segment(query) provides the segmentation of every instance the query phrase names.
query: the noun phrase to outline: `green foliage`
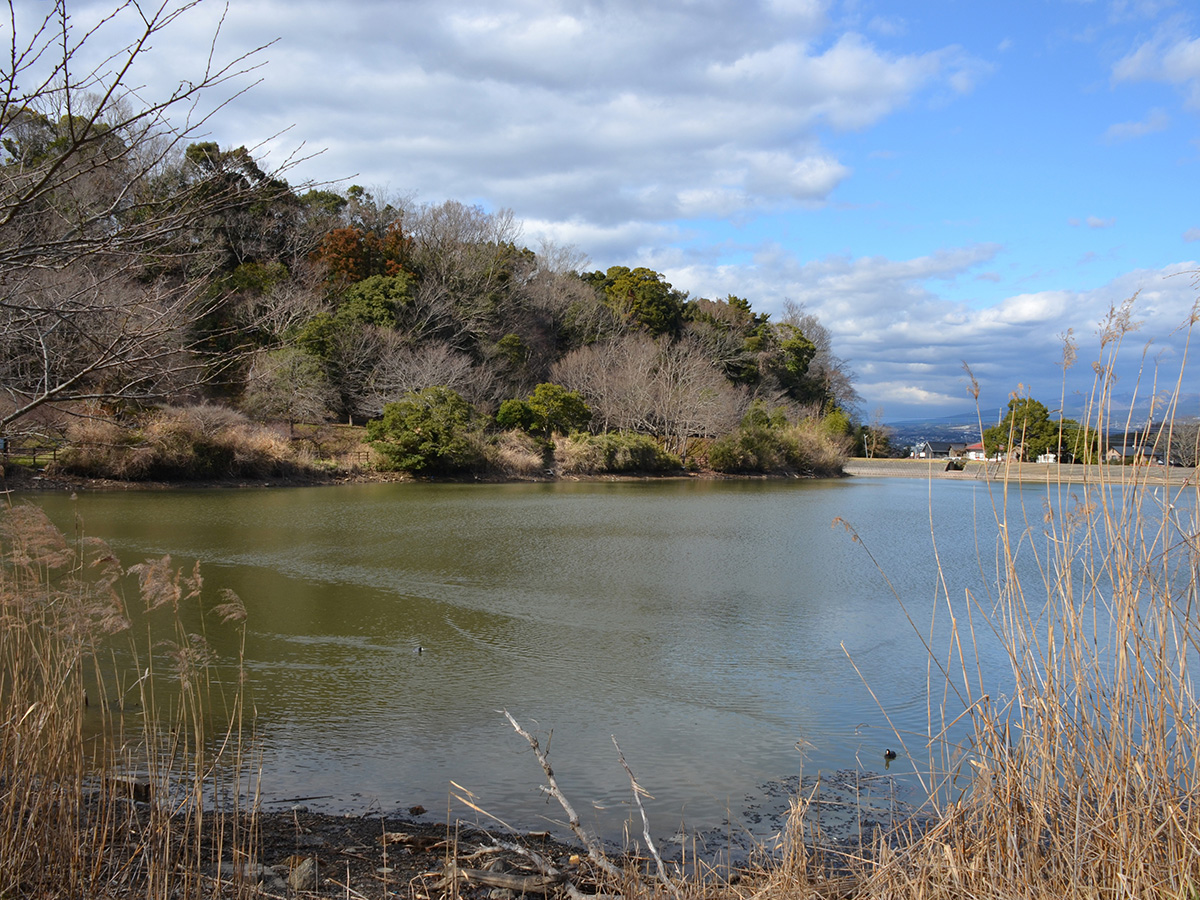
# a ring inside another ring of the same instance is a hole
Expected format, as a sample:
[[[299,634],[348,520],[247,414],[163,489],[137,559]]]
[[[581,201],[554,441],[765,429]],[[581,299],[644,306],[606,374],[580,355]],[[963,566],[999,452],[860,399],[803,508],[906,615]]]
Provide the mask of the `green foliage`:
[[[582,428],[591,420],[592,411],[578,393],[551,382],[537,385],[532,395],[525,400],[509,400],[502,404],[496,418],[498,425],[508,428],[517,428],[539,434],[547,440],[554,432],[566,434]]]
[[[653,335],[670,334],[677,332],[683,317],[685,294],[675,290],[655,271],[642,267],[633,269],[623,266],[612,266],[604,273],[594,272],[585,279],[603,291],[606,303],[619,315],[637,324]]]
[[[832,437],[837,437],[853,435],[854,427],[849,415],[840,407],[834,406],[819,420],[823,431]]]
[[[530,432],[538,430],[538,421],[529,401],[514,398],[503,401],[496,415],[496,422],[501,428],[514,429]]]
[[[473,406],[455,391],[447,387],[437,386],[406,394],[402,400],[385,406],[382,418],[367,423],[367,438],[395,469],[423,475],[451,475],[471,471],[480,467],[484,458],[479,416]]]
[[[818,351],[815,343],[806,336],[800,328],[788,323],[762,325],[755,335],[747,341],[747,347],[754,350],[760,355],[760,367],[763,373],[774,379],[780,389],[790,398],[799,402],[809,403],[814,402],[821,403],[825,400],[823,386],[814,383],[809,373],[809,368]]]
[[[411,302],[413,294],[413,278],[408,273],[402,272],[394,275],[373,275],[357,282],[349,287],[337,309],[336,318],[340,323],[362,323],[388,328],[396,327],[398,311]]]
[[[335,192],[323,189],[311,189],[299,197],[301,204],[308,209],[330,216],[340,215],[349,201]]]
[[[287,268],[281,262],[247,262],[239,265],[220,280],[223,289],[242,294],[262,295],[266,293],[275,285],[287,279],[289,275]]]
[[[1064,451],[1073,456],[1077,439],[1078,423],[1070,419],[1051,420],[1046,406],[1033,398],[1012,397],[1008,405],[1008,411],[1000,423],[983,431],[983,441],[986,455],[990,457],[999,452],[1016,452],[1021,460],[1034,460],[1044,453]]]
[[[770,410],[760,401],[754,401],[737,431],[719,438],[709,446],[708,465],[715,471],[733,474],[805,473],[810,474],[836,474],[840,469],[847,441],[845,434],[850,422],[843,411],[837,409],[831,416],[795,424],[790,424],[781,409]]]
[[[295,340],[300,349],[323,362],[327,362],[333,358],[338,331],[338,324],[332,315],[326,312],[321,312],[304,324],[297,333]]]
[[[529,357],[529,349],[521,337],[515,333],[508,333],[499,340],[496,345],[497,354],[508,363],[511,367],[516,368],[525,364]]]
[[[727,473],[764,473],[784,470],[789,467],[789,446],[786,438],[787,418],[781,409],[770,410],[762,401],[755,401],[745,415],[737,431],[719,438],[710,445],[708,456],[709,466],[716,471]]]

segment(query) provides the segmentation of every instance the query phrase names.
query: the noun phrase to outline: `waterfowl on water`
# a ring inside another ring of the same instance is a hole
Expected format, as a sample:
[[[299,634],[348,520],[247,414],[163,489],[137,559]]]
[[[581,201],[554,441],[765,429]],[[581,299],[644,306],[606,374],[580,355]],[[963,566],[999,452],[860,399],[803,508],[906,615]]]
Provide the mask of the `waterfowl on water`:
[[[897,753],[889,748],[885,750],[884,756],[885,760],[890,761],[897,759]]]

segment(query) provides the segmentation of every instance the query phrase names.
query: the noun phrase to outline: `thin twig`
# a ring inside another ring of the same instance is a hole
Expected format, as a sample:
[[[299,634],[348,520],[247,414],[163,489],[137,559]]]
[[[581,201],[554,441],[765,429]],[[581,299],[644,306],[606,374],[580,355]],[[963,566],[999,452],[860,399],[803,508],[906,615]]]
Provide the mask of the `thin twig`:
[[[620,748],[614,735],[612,741],[617,751],[620,763],[627,773],[630,781],[635,801],[643,822],[643,835],[649,853],[656,863],[659,879],[677,899],[680,895],[676,886],[666,871],[664,864],[651,836],[648,818],[641,800],[642,795],[651,797],[637,781]]]

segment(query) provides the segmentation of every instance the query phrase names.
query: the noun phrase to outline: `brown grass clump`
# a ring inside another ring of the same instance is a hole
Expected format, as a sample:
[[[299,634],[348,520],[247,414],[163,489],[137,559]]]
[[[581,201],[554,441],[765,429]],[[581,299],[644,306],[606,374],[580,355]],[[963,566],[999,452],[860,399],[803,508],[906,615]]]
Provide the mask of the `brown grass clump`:
[[[683,468],[680,459],[662,448],[655,439],[648,435],[631,432],[608,432],[596,434],[580,432],[570,435],[555,435],[554,461],[558,474],[569,475],[637,474],[672,472]]]
[[[255,424],[235,410],[221,406],[197,405],[185,407],[168,407],[158,410],[132,426],[125,426],[110,419],[81,419],[67,431],[71,446],[60,456],[59,469],[70,474],[132,481],[147,480],[199,480],[244,477],[282,477],[306,473],[313,467],[310,459],[295,452],[289,441],[270,428]]]
[[[896,733],[930,799],[918,817],[848,853],[821,857],[804,834],[804,803],[795,807],[784,863],[758,884],[761,897],[840,896],[956,898],[1195,897],[1200,891],[1200,714],[1190,664],[1200,647],[1197,605],[1200,594],[1200,490],[1195,479],[1174,488],[1148,476],[1151,466],[1094,467],[1085,485],[1049,484],[1041,509],[1028,510],[1004,482],[990,489],[998,528],[993,582],[987,596],[958,597],[955,586],[943,583],[939,592],[938,624],[950,617],[948,644],[925,636],[930,656],[929,732],[919,739]],[[1110,431],[1116,348],[1130,328],[1128,310],[1118,310],[1103,337],[1085,427],[1104,441]],[[997,640],[1011,667],[1012,687],[989,684],[979,663],[979,647]],[[1173,392],[1158,408],[1168,422],[1158,439],[1169,440],[1182,371]],[[1114,430],[1132,431],[1127,413]]]
[[[834,433],[822,419],[810,417],[802,419],[789,429],[789,435],[795,446],[798,459],[802,461],[802,468],[805,472],[821,476],[830,476],[840,474],[851,450],[851,439],[843,433]]]
[[[215,896],[215,881],[202,875],[224,859],[245,858],[253,849],[253,829],[243,804],[250,772],[242,754],[240,692],[222,698],[231,724],[225,734],[211,735],[205,727],[215,690],[207,675],[212,655],[203,637],[183,628],[181,612],[200,601],[202,582],[198,570],[178,570],[167,557],[129,569],[139,582],[138,603],[127,606],[122,590],[126,572],[102,542],[65,537],[35,506],[19,506],[0,513],[0,820],[0,897],[82,898],[138,895],[150,898]],[[241,601],[229,594],[209,613],[233,622],[242,616]],[[215,830],[228,826],[232,842],[208,841]],[[219,794],[227,805],[214,809],[212,800]],[[235,895],[247,885],[226,885]],[[211,748],[225,745],[226,755]]]
[[[516,431],[504,431],[499,434],[494,441],[485,448],[486,468],[503,476],[513,478],[533,478],[545,475],[547,466],[545,452],[541,444],[529,434]]]

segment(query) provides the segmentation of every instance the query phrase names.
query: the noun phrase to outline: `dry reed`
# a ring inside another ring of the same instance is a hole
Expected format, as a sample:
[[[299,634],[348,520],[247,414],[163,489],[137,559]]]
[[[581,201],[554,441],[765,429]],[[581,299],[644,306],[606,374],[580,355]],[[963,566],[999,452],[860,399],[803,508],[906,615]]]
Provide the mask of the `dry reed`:
[[[166,897],[239,896],[250,892],[233,863],[248,862],[254,851],[253,787],[258,778],[248,756],[240,684],[220,685],[211,677],[212,654],[203,636],[190,632],[183,622],[195,619],[188,607],[199,604],[202,584],[198,569],[175,569],[167,557],[125,570],[103,543],[85,538],[68,538],[35,506],[16,506],[0,516],[0,897],[82,898],[124,896]],[[210,613],[231,622],[244,616],[240,600],[229,594]],[[130,575],[138,579],[137,605],[126,604],[123,588]],[[216,734],[210,733],[214,701],[224,702],[216,718],[230,724]]]
[[[1173,487],[1150,475],[1153,466],[1093,466],[1084,485],[1048,484],[1039,510],[1029,511],[1015,487],[1020,467],[989,487],[996,522],[995,577],[985,595],[956,599],[956,586],[941,583],[937,616],[951,620],[947,645],[925,637],[931,657],[930,720],[922,751],[904,734],[929,800],[919,817],[843,856],[834,867],[821,863],[805,829],[806,802],[798,801],[791,817],[785,858],[760,887],[759,896],[960,897],[1195,897],[1200,888],[1200,723],[1190,662],[1197,649],[1197,603],[1200,586],[1200,491],[1194,478]],[[1138,430],[1127,412],[1118,418],[1114,392],[1117,353],[1133,326],[1128,304],[1113,311],[1103,335],[1083,428],[1102,449],[1112,432]],[[981,647],[998,640],[1011,672],[1011,688],[998,686],[980,663]],[[1155,406],[1165,425],[1149,438],[1169,442],[1183,377],[1182,371]]]

